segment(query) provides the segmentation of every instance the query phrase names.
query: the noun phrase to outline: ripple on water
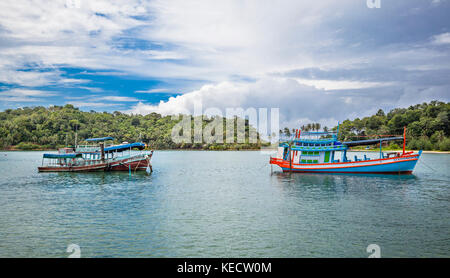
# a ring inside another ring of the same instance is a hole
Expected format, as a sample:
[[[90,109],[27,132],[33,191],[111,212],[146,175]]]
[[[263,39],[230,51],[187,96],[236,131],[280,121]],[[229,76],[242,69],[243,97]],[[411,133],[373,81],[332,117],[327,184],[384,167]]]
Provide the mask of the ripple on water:
[[[383,257],[446,257],[450,256],[449,173],[449,155],[424,154],[418,164],[414,176],[301,174],[282,173],[276,169],[271,174],[268,157],[257,152],[229,152],[157,151],[154,156],[154,172],[150,177],[143,173],[98,173],[37,173],[37,167],[41,162],[42,152],[16,152],[0,153],[0,207],[0,257],[65,257],[67,245],[73,243],[80,245],[82,256],[89,257],[353,257],[367,257],[366,246],[372,243],[380,245]]]

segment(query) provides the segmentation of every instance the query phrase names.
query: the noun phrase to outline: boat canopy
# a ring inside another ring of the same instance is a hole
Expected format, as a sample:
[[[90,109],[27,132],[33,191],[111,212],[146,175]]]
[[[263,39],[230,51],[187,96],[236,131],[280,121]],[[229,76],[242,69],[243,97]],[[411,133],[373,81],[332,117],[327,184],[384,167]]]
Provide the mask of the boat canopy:
[[[116,152],[114,151],[120,152],[131,149],[135,149],[136,148],[140,150],[144,149],[146,144],[137,142],[135,143],[126,144],[111,146],[104,149],[105,152]]]
[[[65,153],[63,154],[45,154],[44,153],[43,158],[52,158],[56,159],[61,158],[73,158],[82,157],[82,154],[80,153]]]
[[[401,137],[390,137],[386,138],[374,139],[364,140],[354,141],[342,142],[343,145],[351,146],[366,145],[371,145],[379,143],[382,141],[389,141],[398,140],[402,140],[405,138]]]
[[[324,135],[334,135],[338,133],[330,131],[314,132],[304,131],[299,135],[304,136],[308,136],[317,135],[315,136]]]
[[[91,138],[85,139],[85,141],[90,142],[104,141],[108,140],[112,140],[115,138],[111,137],[104,137],[100,138]]]

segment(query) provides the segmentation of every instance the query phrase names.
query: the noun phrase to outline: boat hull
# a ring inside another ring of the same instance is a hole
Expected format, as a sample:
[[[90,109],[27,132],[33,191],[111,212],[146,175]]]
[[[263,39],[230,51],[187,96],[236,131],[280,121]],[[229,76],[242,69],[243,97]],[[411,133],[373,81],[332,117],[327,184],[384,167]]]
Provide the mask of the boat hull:
[[[41,172],[88,172],[101,171],[105,171],[107,165],[108,164],[105,163],[96,165],[80,166],[44,166],[38,167],[38,171]]]
[[[44,166],[38,167],[38,172],[83,172],[106,171],[146,171],[148,165],[152,172],[152,167],[149,158],[144,157],[140,156],[141,157],[133,157],[120,160],[107,161],[104,163],[100,163],[92,165],[61,166]]]
[[[137,158],[130,158],[132,159],[127,159],[111,163],[108,170],[111,171],[145,171],[147,168],[148,165],[149,167],[152,172],[152,167],[150,162],[151,161],[144,158],[140,158],[136,159]]]
[[[281,159],[271,158],[270,163],[281,167],[284,172],[294,172],[317,173],[349,173],[372,174],[411,174],[421,154],[413,154],[390,158],[359,161],[349,162],[333,163],[311,164],[295,164]]]

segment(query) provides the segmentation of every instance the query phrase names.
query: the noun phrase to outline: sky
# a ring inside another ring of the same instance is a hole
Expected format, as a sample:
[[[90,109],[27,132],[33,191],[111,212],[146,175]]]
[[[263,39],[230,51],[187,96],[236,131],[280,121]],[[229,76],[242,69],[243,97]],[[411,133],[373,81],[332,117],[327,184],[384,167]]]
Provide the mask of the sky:
[[[450,0],[379,0],[380,5],[367,5],[368,0],[272,1],[261,0],[183,1],[145,1],[125,0],[107,1],[67,0],[55,1],[1,0],[0,5],[0,110],[22,107],[72,104],[84,111],[119,111],[136,114],[147,114],[153,112],[169,115],[193,110],[193,104],[200,99],[203,109],[214,107],[225,112],[225,108],[279,108],[282,125],[296,126],[310,122],[318,122],[333,127],[339,121],[372,115],[379,109],[388,110],[433,100],[450,101]]]

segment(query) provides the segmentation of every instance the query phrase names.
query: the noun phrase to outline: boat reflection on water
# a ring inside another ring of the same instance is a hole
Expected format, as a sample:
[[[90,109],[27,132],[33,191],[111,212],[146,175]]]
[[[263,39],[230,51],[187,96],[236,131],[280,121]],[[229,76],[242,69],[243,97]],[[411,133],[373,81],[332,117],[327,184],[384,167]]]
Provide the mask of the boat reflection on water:
[[[410,184],[412,180],[416,180],[418,178],[414,175],[370,174],[327,173],[301,173],[303,174],[284,172],[273,172],[271,175],[275,185],[287,191],[299,191],[306,192],[309,190],[317,190],[334,192],[335,193],[340,192],[344,193],[350,191],[358,192],[380,190],[390,190],[405,185]]]

